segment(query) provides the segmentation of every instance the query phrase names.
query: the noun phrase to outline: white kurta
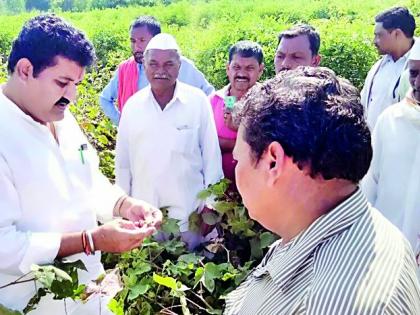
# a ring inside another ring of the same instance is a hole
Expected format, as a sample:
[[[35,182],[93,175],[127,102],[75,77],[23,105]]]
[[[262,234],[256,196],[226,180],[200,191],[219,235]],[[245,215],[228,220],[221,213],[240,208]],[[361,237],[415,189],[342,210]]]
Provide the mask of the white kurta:
[[[395,103],[399,102],[398,88],[400,83],[400,77],[407,65],[409,55],[409,51],[395,62],[389,54],[384,56],[372,67],[367,76],[361,94],[361,102],[365,108],[368,126],[373,130],[379,116],[386,108]]]
[[[54,123],[60,145],[58,145],[47,127],[34,121],[31,117],[25,114],[0,91],[0,253],[0,286],[9,283],[30,270],[31,264],[47,264],[53,261],[58,252],[62,233],[79,231],[96,227],[98,217],[103,220],[112,219],[112,210],[116,201],[124,193],[119,189],[111,185],[98,169],[98,159],[96,153],[90,145],[71,114],[67,111],[62,121]],[[35,293],[35,287],[33,282],[0,289],[0,304],[20,311]],[[79,273],[82,282],[94,279],[103,271],[99,254],[89,257],[84,254],[73,255],[70,259],[83,259],[89,272]],[[52,301],[37,310],[41,314],[64,314],[63,301]],[[83,164],[80,149],[82,144],[87,145],[87,149],[83,151]],[[79,309],[76,314],[84,314]]]
[[[379,210],[395,225],[404,233],[415,251],[417,240],[417,233],[420,233],[420,106],[412,104],[407,98],[385,110],[379,118],[373,133],[373,158],[370,169],[362,182],[362,187],[372,205]]]
[[[173,99],[162,110],[155,99],[149,86],[133,95],[127,102],[123,111],[119,126],[116,151],[116,183],[130,195],[136,198],[141,198],[158,207],[169,207],[169,217],[180,220],[180,228],[182,232],[188,230],[188,216],[200,205],[196,197],[199,192],[210,184],[217,182],[223,175],[221,164],[221,155],[213,116],[210,104],[204,93],[198,89],[177,81]]]

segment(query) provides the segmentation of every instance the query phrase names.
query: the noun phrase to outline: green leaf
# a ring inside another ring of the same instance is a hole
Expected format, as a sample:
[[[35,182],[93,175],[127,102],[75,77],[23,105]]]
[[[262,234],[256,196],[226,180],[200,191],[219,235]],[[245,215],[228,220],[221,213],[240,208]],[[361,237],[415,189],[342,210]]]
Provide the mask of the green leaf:
[[[106,145],[110,142],[109,141],[107,137],[103,135],[98,135],[97,139],[101,144]]]
[[[129,289],[128,301],[129,299],[130,301],[135,299],[139,296],[144,294],[151,288],[150,281],[148,278],[143,278],[141,281]]]
[[[153,273],[153,280],[157,283],[166,287],[170,288],[175,291],[177,291],[178,288],[176,279],[175,279],[171,277],[163,277],[155,273]]]
[[[230,279],[235,278],[236,275],[228,272],[229,273],[225,273],[222,278],[223,281],[226,281]]]
[[[219,266],[212,262],[205,264],[205,272],[206,276],[207,276],[213,279],[221,277],[222,273],[219,267]]]
[[[222,201],[217,201],[213,206],[217,212],[224,214],[229,211],[233,210],[237,205],[238,204],[234,202]]]
[[[222,275],[221,267],[212,262],[209,263],[205,264],[204,271],[204,277],[202,278],[202,282],[205,287],[212,293],[213,292],[215,287],[215,283],[214,279],[219,279]]]
[[[270,246],[277,238],[275,235],[270,232],[262,232],[260,236],[260,248],[263,249]]]
[[[135,269],[131,272],[137,276],[141,275],[148,272],[152,269],[149,263],[143,262],[141,263],[135,267]]]
[[[230,181],[226,179],[222,179],[222,180],[215,184],[208,187],[208,190],[212,192],[211,193],[219,197],[224,195],[224,194],[229,186],[230,182]]]
[[[185,252],[186,251],[185,244],[184,242],[178,241],[177,239],[173,239],[169,241],[167,241],[162,243],[162,246],[164,246],[165,250],[172,254],[176,256],[178,256]]]
[[[166,233],[171,234],[177,235],[180,233],[179,230],[178,220],[169,218],[165,220],[164,221],[161,227],[161,230]]]
[[[204,269],[203,267],[199,267],[199,269],[198,267],[195,273],[194,279],[195,285],[202,280],[204,273]]]
[[[211,294],[214,290],[215,286],[215,282],[213,278],[209,277],[208,277],[205,273],[204,278],[203,284],[207,289]]]
[[[35,265],[31,265],[31,269],[34,273],[34,277],[46,287],[49,288],[54,280],[61,281],[67,281],[71,282],[73,281],[71,277],[64,271],[51,265],[43,266]]]
[[[185,254],[181,255],[178,259],[180,261],[182,261],[188,264],[197,264],[204,258],[201,256],[199,256],[194,253],[188,253],[190,254]]]
[[[197,194],[197,199],[201,200],[205,200],[212,195],[212,192],[210,190],[206,189],[201,191]]]
[[[154,312],[152,307],[147,301],[143,301],[140,305],[140,315],[150,315],[154,314]]]
[[[262,257],[263,256],[263,252],[261,248],[261,243],[259,239],[257,238],[253,238],[249,240],[251,249],[251,257],[257,259]]]
[[[62,281],[54,280],[51,285],[50,290],[54,295],[55,300],[56,299],[63,299],[69,297],[73,297],[74,292],[73,283],[74,282],[63,280],[65,281]]]
[[[195,211],[191,213],[189,217],[189,231],[197,233],[200,231],[201,223],[201,216]]]
[[[124,315],[124,301],[125,300],[121,299],[118,301],[114,299],[111,299],[109,303],[108,302],[108,307],[110,311],[111,311],[116,315]]]

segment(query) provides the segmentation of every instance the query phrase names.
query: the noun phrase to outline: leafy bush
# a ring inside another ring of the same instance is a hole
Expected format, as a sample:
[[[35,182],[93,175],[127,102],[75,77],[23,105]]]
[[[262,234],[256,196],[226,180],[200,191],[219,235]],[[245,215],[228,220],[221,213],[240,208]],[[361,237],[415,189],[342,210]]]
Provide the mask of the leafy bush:
[[[114,180],[114,153],[116,129],[104,115],[99,105],[99,94],[109,81],[119,63],[130,55],[128,37],[128,27],[136,16],[146,14],[154,15],[162,22],[163,30],[174,34],[182,49],[183,54],[195,61],[196,65],[217,89],[227,84],[225,69],[229,46],[240,40],[247,39],[259,42],[263,47],[266,67],[262,80],[274,76],[273,60],[279,32],[297,22],[308,22],[320,30],[322,63],[348,79],[361,89],[367,72],[378,57],[372,44],[373,18],[379,11],[395,4],[392,0],[353,1],[343,2],[335,0],[309,2],[304,0],[284,1],[269,0],[257,2],[249,0],[231,1],[224,0],[204,1],[138,0],[139,7],[97,10],[87,12],[66,12],[60,14],[86,32],[95,45],[99,59],[97,65],[86,74],[84,81],[80,84],[77,102],[71,106],[71,110],[100,155],[101,169],[108,178]],[[211,240],[196,253],[188,253],[180,239],[175,221],[167,220],[163,228],[172,237],[161,244],[149,239],[143,247],[122,255],[104,255],[104,263],[108,268],[119,267],[125,289],[117,295],[111,306],[117,314],[153,314],[159,311],[169,314],[178,313],[219,314],[223,306],[223,296],[236,287],[262,256],[275,237],[250,219],[238,195],[228,191],[226,182],[222,182],[201,193],[201,198],[214,197],[213,211],[191,216],[191,229],[202,232],[202,225],[218,232],[219,237]],[[0,80],[4,81],[7,76],[5,62],[13,38],[27,19],[37,13],[33,12],[14,16],[3,16],[0,20],[0,53],[3,57],[0,64]],[[407,5],[418,15],[420,11],[420,5],[413,0],[399,2]]]

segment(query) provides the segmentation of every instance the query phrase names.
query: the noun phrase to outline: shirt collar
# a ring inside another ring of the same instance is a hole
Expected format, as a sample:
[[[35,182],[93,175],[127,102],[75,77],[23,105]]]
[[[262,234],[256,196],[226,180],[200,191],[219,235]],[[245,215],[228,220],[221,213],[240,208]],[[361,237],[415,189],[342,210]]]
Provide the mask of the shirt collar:
[[[228,96],[229,88],[230,88],[230,84],[229,84],[225,86],[221,89],[215,92],[215,94],[219,97],[223,99],[227,96]]]
[[[384,63],[390,62],[394,63],[403,62],[405,64],[407,63],[411,50],[410,48],[403,56],[401,56],[398,60],[394,61],[391,55],[387,54],[384,57]]]
[[[299,269],[321,244],[333,236],[340,233],[349,228],[353,225],[355,221],[368,211],[368,204],[366,199],[359,188],[355,192],[343,202],[333,209],[320,217],[290,242],[290,246],[289,244],[273,253],[272,257],[267,264],[267,270],[274,282],[278,285],[280,289],[284,289],[287,284],[293,277]]]
[[[34,120],[31,116],[27,114],[16,104],[6,96],[3,92],[3,86],[1,86],[0,91],[0,100],[1,106],[5,106],[10,113],[16,117],[18,117],[24,121],[38,128],[45,128],[47,127],[38,122]]]
[[[177,79],[173,97],[172,98],[166,106],[165,109],[176,101],[178,100],[180,102],[184,104],[188,103],[187,102],[187,96],[184,92],[183,94],[183,89],[179,86],[183,83],[180,83]],[[148,90],[149,98],[152,100],[157,103],[157,102],[154,96],[153,95],[151,88],[151,86],[150,84],[144,88]]]

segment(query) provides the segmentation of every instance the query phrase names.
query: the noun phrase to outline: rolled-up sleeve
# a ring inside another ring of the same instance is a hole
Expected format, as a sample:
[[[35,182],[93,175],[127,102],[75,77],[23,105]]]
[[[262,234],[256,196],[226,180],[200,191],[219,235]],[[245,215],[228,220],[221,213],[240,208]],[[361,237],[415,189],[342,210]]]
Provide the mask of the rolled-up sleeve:
[[[45,264],[50,263],[56,258],[61,242],[61,233],[39,233],[28,231],[19,231],[14,223],[18,220],[22,213],[19,201],[19,196],[13,183],[12,174],[4,158],[0,155],[0,252],[0,271],[4,273],[13,274],[25,273],[29,272],[32,264]]]

